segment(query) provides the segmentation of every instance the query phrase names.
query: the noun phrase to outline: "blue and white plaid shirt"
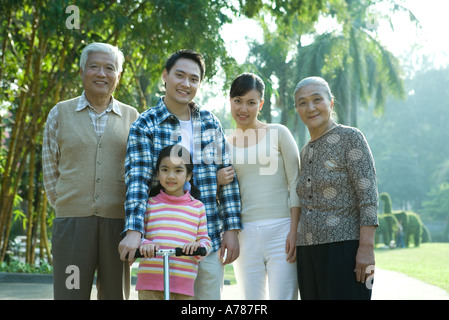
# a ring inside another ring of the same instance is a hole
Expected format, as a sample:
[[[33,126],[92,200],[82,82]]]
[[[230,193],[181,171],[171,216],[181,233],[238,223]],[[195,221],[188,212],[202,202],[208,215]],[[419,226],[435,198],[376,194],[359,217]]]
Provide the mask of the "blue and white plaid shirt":
[[[201,193],[201,200],[206,208],[208,232],[212,242],[212,251],[216,252],[220,248],[222,233],[228,230],[241,229],[241,222],[240,215],[241,209],[239,187],[236,178],[232,183],[219,187],[217,200],[217,182],[216,175],[218,170],[231,164],[230,158],[226,148],[226,139],[219,120],[210,112],[206,110],[200,110],[196,104],[191,103],[191,116],[193,128],[193,139],[194,149],[193,153],[194,173],[193,181]],[[125,206],[126,214],[125,230],[135,230],[144,233],[144,217],[150,188],[157,185],[156,173],[155,169],[158,155],[163,148],[169,145],[181,143],[181,129],[179,121],[174,115],[170,114],[161,97],[155,107],[143,112],[130,128],[125,166],[125,181],[127,189]]]

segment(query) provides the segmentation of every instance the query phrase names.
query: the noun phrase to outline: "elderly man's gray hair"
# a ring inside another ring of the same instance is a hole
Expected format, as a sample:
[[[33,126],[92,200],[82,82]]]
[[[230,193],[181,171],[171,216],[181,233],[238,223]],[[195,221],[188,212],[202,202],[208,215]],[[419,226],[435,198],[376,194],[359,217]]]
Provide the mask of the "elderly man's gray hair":
[[[122,65],[123,67],[124,56],[122,52],[118,47],[110,45],[111,44],[101,43],[96,42],[88,45],[83,49],[81,54],[80,61],[80,69],[84,70],[87,60],[89,53],[96,52],[107,53],[112,55],[116,57],[116,64],[117,70],[120,74],[123,70]]]

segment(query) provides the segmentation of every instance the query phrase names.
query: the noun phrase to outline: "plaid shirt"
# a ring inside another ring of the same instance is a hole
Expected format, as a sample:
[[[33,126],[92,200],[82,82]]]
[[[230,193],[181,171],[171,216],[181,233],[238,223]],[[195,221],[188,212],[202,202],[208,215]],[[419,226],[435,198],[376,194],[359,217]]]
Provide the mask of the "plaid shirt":
[[[240,210],[240,196],[238,184],[236,180],[218,190],[218,203],[217,199],[217,185],[216,174],[218,170],[230,164],[230,158],[226,148],[226,140],[219,120],[209,111],[199,109],[193,102],[190,106],[193,129],[193,139],[194,151],[192,155],[194,166],[193,182],[201,192],[201,200],[206,208],[208,232],[212,242],[212,251],[216,252],[220,248],[222,232],[229,230],[241,229]],[[125,165],[125,181],[127,189],[125,206],[126,214],[125,230],[135,230],[144,234],[144,217],[150,188],[156,186],[158,182],[155,169],[158,155],[163,148],[169,145],[181,143],[181,130],[179,120],[172,114],[168,110],[161,97],[155,107],[141,114],[131,127],[129,135]]]

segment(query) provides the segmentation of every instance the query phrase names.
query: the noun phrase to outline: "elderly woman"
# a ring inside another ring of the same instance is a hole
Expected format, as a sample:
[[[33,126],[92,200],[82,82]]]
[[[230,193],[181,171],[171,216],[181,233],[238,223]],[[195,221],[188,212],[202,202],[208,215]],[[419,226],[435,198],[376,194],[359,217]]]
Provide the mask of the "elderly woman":
[[[377,215],[378,198],[375,168],[372,154],[364,136],[358,129],[338,124],[332,118],[334,99],[328,84],[323,78],[311,77],[298,82],[295,91],[295,107],[301,119],[307,126],[311,139],[302,149],[300,155],[300,176],[297,187],[301,208],[297,245],[298,280],[301,299],[371,299],[371,279],[374,272],[374,233],[378,224]]]

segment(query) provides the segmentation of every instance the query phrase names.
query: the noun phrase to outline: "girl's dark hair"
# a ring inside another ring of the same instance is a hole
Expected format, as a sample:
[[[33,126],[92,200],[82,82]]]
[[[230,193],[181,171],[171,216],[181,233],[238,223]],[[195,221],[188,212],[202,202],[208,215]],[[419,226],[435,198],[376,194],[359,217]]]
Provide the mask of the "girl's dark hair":
[[[182,159],[182,163],[186,166],[187,174],[191,174],[190,184],[191,188],[190,189],[190,194],[195,198],[199,200],[201,195],[200,190],[194,185],[193,180],[193,168],[194,170],[192,159],[190,154],[188,150],[180,144],[172,145],[163,148],[159,154],[156,165],[156,170],[158,173],[162,160],[167,157],[176,157]],[[149,195],[151,197],[155,196],[160,193],[163,188],[159,181],[157,186],[151,188]]]
[[[250,91],[254,89],[260,92],[262,100],[264,97],[265,86],[264,83],[260,77],[254,74],[250,73],[244,73],[235,78],[231,86],[230,93],[230,97],[232,98],[246,95]]]

